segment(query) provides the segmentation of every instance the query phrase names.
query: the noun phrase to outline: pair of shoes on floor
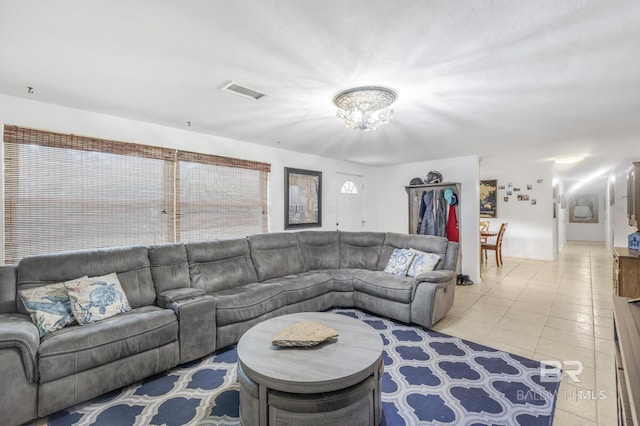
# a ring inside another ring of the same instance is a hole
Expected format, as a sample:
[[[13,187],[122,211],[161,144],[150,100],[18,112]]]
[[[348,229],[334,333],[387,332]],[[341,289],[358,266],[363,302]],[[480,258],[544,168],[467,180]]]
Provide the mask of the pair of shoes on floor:
[[[458,276],[457,274],[457,284],[460,285],[473,285],[474,283],[469,277],[468,275],[459,274]]]

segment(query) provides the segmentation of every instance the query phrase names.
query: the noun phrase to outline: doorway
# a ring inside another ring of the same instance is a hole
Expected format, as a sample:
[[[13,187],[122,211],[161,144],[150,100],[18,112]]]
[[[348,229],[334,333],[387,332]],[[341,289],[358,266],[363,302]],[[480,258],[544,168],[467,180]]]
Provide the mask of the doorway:
[[[363,208],[363,196],[364,188],[362,176],[342,173],[337,172],[337,194],[336,229],[344,231],[361,231],[365,226],[365,222]]]

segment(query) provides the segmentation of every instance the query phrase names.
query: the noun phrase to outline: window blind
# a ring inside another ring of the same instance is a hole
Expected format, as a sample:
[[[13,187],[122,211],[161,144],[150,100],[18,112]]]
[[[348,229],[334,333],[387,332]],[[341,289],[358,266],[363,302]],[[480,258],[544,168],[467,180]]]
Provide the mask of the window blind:
[[[268,231],[268,207],[267,190],[270,164],[186,152],[130,143],[118,142],[11,126],[4,126],[4,180],[5,222],[4,263],[13,263],[30,254],[97,247],[146,244],[219,238],[230,238]]]
[[[179,239],[185,241],[203,240],[217,238],[230,238],[264,232],[268,229],[268,196],[267,192],[269,168],[263,163],[245,162],[241,160],[229,161],[224,158],[185,152],[178,152],[178,207]]]

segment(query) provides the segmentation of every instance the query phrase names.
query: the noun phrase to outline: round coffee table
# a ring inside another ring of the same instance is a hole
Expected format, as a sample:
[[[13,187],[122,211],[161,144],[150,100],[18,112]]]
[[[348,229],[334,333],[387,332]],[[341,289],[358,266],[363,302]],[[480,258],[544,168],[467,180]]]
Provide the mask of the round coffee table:
[[[289,424],[320,425],[379,425],[381,418],[380,383],[383,372],[382,348],[383,342],[378,332],[364,322],[347,316],[330,313],[296,313],[269,319],[253,327],[244,334],[237,345],[238,363],[238,379],[240,383],[240,417],[243,426]],[[302,321],[317,321],[338,331],[337,339],[306,348],[277,347],[272,345],[273,338],[284,328]]]

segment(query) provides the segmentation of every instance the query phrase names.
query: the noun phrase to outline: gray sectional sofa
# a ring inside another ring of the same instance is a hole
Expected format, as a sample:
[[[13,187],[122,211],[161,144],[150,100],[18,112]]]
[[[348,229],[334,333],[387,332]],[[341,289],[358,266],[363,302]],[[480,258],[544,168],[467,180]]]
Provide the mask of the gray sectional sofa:
[[[455,292],[458,245],[439,237],[390,233],[321,231],[305,231],[294,233],[274,233],[254,235],[240,239],[99,249],[30,256],[13,265],[0,266],[0,425],[14,425],[47,415],[236,343],[246,330],[265,319],[293,312],[320,311],[335,307],[356,307],[397,320],[429,328],[452,307]],[[132,310],[89,325],[70,325],[41,338],[17,294],[19,290],[65,281],[82,276],[102,276],[116,271]],[[413,278],[396,276],[383,271],[395,248],[412,248],[442,256],[434,270]]]

